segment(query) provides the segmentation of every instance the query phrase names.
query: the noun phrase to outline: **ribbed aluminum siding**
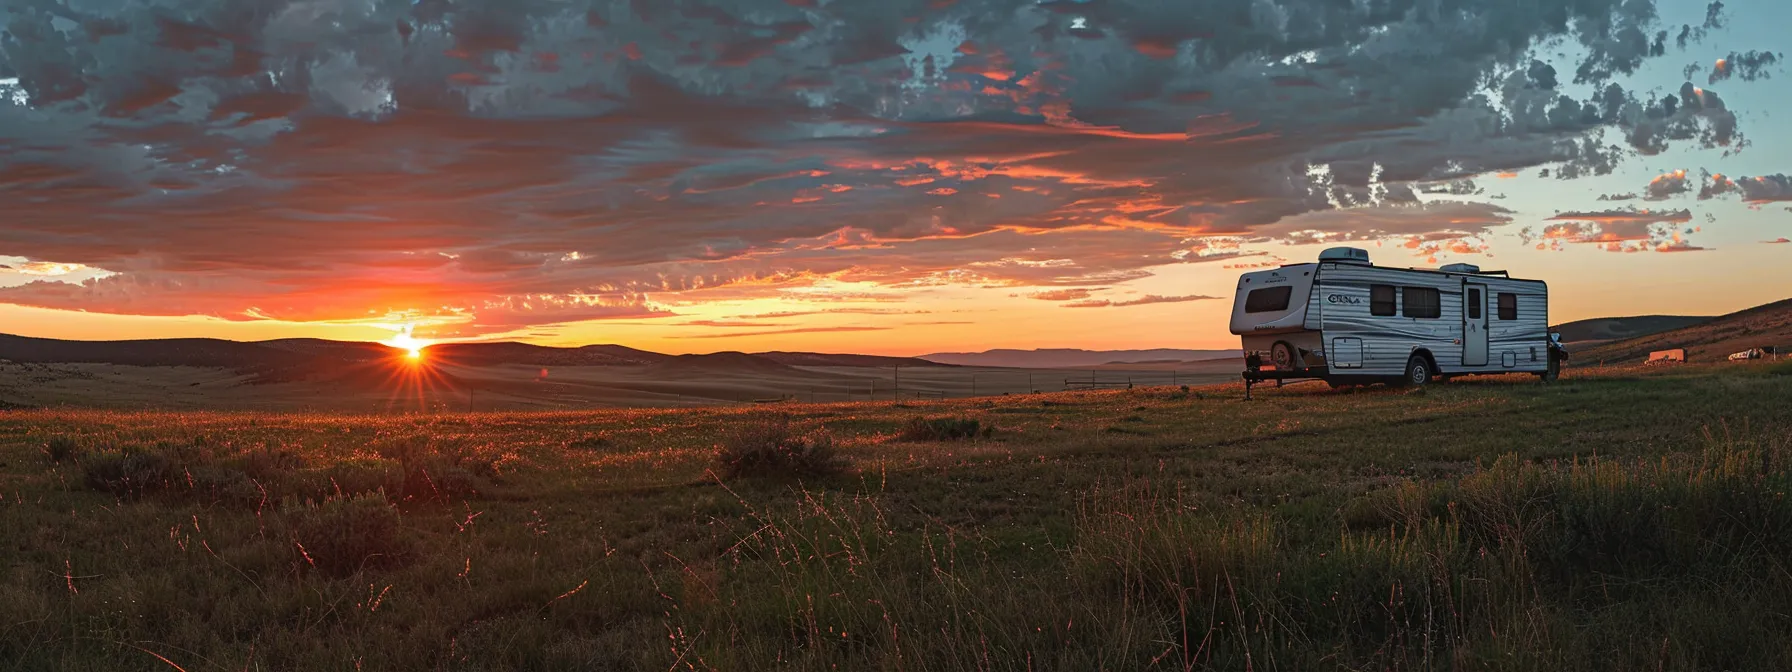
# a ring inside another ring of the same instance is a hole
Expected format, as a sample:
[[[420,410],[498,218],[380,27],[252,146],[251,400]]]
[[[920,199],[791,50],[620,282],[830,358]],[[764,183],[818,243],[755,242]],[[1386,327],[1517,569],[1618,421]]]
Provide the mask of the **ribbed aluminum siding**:
[[[1442,373],[1479,372],[1534,372],[1546,369],[1548,319],[1546,286],[1540,282],[1504,278],[1345,265],[1322,264],[1313,290],[1307,327],[1322,329],[1328,346],[1337,337],[1363,338],[1364,367],[1349,371],[1365,375],[1400,376],[1415,349],[1429,350]],[[1488,320],[1488,365],[1469,368],[1462,365],[1463,309],[1463,281],[1486,285]],[[1404,292],[1397,294],[1398,314],[1392,317],[1370,315],[1370,284],[1386,284],[1401,287],[1428,287],[1440,290],[1441,316],[1435,319],[1404,318]],[[1497,299],[1499,293],[1518,294],[1519,320],[1498,320]],[[1501,365],[1507,352],[1514,353],[1516,367],[1508,368]]]

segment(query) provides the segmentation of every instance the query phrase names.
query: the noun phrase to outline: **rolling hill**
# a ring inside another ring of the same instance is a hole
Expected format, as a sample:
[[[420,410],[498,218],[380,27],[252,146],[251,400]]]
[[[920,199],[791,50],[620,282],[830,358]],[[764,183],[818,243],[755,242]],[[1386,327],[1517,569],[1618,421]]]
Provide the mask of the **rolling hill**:
[[[396,349],[379,343],[367,342],[339,341],[308,338],[290,338],[255,342],[254,344],[289,352],[348,361],[372,361],[389,358],[396,354]]]
[[[1643,336],[1599,344],[1591,348],[1572,352],[1571,364],[1583,366],[1598,364],[1626,364],[1646,361],[1649,352],[1677,348],[1686,348],[1689,361],[1698,362],[1718,361],[1733,353],[1759,347],[1775,346],[1784,351],[1792,346],[1792,298],[1713,318],[1688,326]]]
[[[651,366],[649,371],[655,375],[671,376],[744,374],[751,375],[802,375],[797,369],[762,356],[730,351],[707,354],[692,354],[672,356]]]
[[[883,368],[899,366],[908,367],[945,367],[954,365],[935,362],[920,358],[846,354],[835,354],[774,351],[754,354],[756,356],[789,366],[840,367],[876,367]]]
[[[996,349],[972,353],[939,353],[923,355],[919,358],[937,363],[967,366],[1018,368],[1075,368],[1147,362],[1187,362],[1240,357],[1238,350],[1199,350],[1167,349],[1094,351],[1081,349],[1038,349],[1032,350]]]
[[[200,338],[105,341],[77,341],[35,338],[0,334],[0,360],[39,364],[62,363],[105,364],[133,366],[176,366],[225,369],[253,376],[259,381],[289,379],[303,371],[315,370],[320,362],[343,361],[330,356],[264,344]]]
[[[670,356],[617,345],[590,345],[570,348],[541,346],[517,342],[476,342],[472,343],[442,343],[428,346],[425,350],[431,358],[462,365],[477,366],[516,364],[535,366],[609,366],[650,364],[667,360]]]
[[[1560,333],[1564,343],[1580,343],[1614,341],[1641,337],[1693,326],[1714,319],[1710,316],[1679,316],[1652,315],[1646,316],[1594,318],[1571,322],[1553,327],[1552,331]]]

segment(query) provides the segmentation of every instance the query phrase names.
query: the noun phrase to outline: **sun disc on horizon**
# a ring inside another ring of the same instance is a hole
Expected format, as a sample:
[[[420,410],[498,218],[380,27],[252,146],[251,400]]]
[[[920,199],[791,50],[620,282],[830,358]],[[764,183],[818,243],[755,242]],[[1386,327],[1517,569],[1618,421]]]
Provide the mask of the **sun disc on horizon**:
[[[414,338],[408,331],[396,335],[384,344],[404,350],[404,358],[413,362],[422,360],[422,350],[429,344],[422,340]]]

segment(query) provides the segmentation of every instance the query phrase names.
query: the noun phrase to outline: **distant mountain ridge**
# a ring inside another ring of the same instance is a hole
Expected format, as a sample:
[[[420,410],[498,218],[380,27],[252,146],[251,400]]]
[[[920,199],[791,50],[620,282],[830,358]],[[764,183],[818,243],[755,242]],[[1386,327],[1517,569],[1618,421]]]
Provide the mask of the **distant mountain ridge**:
[[[1029,350],[1011,349],[995,349],[973,353],[939,353],[923,355],[919,359],[951,365],[1014,368],[1073,368],[1146,362],[1165,363],[1198,361],[1242,357],[1241,351],[1233,349],[1215,350],[1163,349],[1129,350],[1040,349]]]
[[[86,341],[38,338],[0,334],[0,359],[23,363],[82,363],[139,366],[182,366],[225,369],[253,376],[260,382],[333,375],[347,367],[398,358],[403,351],[380,343],[301,338],[246,342],[207,338]],[[754,354],[735,352],[677,356],[606,344],[566,347],[543,346],[517,342],[465,342],[432,344],[424,348],[426,359],[436,363],[469,366],[521,365],[543,367],[568,366],[632,366],[669,365],[668,370],[686,370],[703,365],[735,370],[785,371],[794,366],[839,367],[945,366],[917,358],[776,351]]]

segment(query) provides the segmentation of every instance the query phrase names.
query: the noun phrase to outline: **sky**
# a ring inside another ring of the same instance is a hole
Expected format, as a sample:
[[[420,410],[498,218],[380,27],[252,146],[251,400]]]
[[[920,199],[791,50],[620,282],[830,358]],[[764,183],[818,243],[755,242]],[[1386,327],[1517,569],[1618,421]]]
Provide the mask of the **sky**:
[[[0,332],[60,338],[165,338],[508,339],[555,345],[617,343],[664,352],[805,350],[905,355],[1009,347],[1235,347],[1225,325],[1237,276],[1253,268],[1308,261],[1329,245],[1365,247],[1378,265],[1476,264],[1551,283],[1553,321],[1640,314],[1720,314],[1792,296],[1792,128],[1775,116],[1792,108],[1784,52],[1792,6],[1777,0],[709,0],[10,0],[0,22]]]

